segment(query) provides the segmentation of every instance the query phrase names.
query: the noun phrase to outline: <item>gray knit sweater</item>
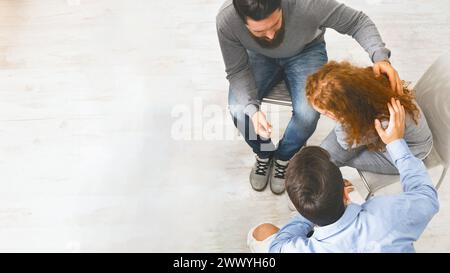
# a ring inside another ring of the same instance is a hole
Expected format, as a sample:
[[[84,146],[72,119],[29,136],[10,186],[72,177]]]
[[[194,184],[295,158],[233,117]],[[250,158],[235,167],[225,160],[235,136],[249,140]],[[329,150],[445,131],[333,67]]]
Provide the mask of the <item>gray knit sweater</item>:
[[[281,45],[274,49],[262,48],[250,35],[245,25],[234,8],[231,0],[227,0],[221,8],[216,18],[218,36],[226,68],[227,78],[230,83],[230,92],[234,92],[239,104],[245,107],[244,112],[251,117],[258,110],[261,102],[257,98],[257,92],[256,83],[249,64],[247,50],[251,50],[272,58],[284,58],[294,56],[307,46],[324,41],[325,28],[332,28],[341,33],[351,35],[368,53],[373,62],[390,59],[390,51],[386,48],[374,23],[362,12],[353,9],[333,0],[282,0],[282,9],[285,26],[285,36]]]

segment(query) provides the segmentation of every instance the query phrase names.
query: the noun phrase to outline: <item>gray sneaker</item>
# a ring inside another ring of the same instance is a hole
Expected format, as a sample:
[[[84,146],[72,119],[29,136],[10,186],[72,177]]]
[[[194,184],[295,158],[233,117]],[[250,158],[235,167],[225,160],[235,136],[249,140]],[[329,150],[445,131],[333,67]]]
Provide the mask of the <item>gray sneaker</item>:
[[[270,185],[271,191],[275,194],[282,194],[285,190],[285,173],[288,166],[289,161],[275,160],[274,161],[272,168],[270,180]]]
[[[271,160],[270,158],[264,159],[262,159],[257,156],[256,157],[256,162],[252,169],[251,173],[250,174],[250,183],[253,189],[257,191],[263,191],[266,187],[268,183],[270,170]]]

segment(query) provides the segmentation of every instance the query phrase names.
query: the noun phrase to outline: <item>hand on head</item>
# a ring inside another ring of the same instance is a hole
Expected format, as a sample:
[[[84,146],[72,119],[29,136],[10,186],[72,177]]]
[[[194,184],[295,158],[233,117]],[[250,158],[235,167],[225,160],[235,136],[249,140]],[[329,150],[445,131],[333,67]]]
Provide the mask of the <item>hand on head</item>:
[[[398,139],[402,139],[404,137],[405,123],[405,110],[403,106],[400,101],[393,98],[391,98],[391,103],[388,102],[387,105],[390,115],[388,128],[383,130],[380,120],[376,119],[375,122],[375,128],[382,141],[386,144],[388,144]]]
[[[392,66],[389,61],[383,60],[385,61],[380,61],[375,63],[373,67],[374,72],[377,77],[381,75],[381,74],[385,74],[388,78],[392,89],[393,90],[398,94],[400,95],[404,94],[402,81],[398,73]]]

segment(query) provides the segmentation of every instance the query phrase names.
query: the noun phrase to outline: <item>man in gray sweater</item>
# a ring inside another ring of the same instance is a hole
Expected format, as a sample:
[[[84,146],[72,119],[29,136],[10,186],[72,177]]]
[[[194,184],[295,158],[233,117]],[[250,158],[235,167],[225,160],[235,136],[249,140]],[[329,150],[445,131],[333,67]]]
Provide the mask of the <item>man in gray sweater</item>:
[[[261,191],[269,184],[273,193],[280,194],[284,192],[285,171],[291,158],[306,142],[315,130],[320,115],[307,102],[304,89],[307,76],[313,73],[328,61],[324,38],[325,28],[332,28],[341,33],[351,35],[366,51],[374,64],[374,74],[387,74],[394,90],[402,92],[402,84],[397,72],[389,62],[390,52],[385,46],[375,25],[364,13],[353,9],[334,0],[227,0],[221,8],[216,19],[218,37],[226,68],[227,78],[230,82],[229,95],[229,107],[234,123],[256,155],[256,162],[250,174],[250,183],[254,190]],[[291,97],[293,110],[291,119],[277,148],[270,140],[271,127],[260,107],[262,98],[281,80],[285,81]]]

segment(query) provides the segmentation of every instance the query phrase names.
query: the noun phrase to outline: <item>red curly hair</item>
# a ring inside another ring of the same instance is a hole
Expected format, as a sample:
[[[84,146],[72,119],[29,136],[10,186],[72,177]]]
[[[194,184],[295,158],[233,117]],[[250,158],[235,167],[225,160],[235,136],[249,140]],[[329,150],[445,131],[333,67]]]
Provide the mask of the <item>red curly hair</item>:
[[[339,62],[331,61],[316,72],[307,78],[306,89],[306,97],[311,104],[319,108],[331,112],[336,118],[338,122],[342,124],[347,136],[346,142],[351,146],[354,144],[366,144],[370,150],[381,150],[384,146],[374,127],[374,119],[384,120],[389,119],[389,113],[387,104],[393,96],[399,100],[404,107],[407,114],[409,114],[417,124],[419,115],[419,110],[414,101],[414,96],[412,91],[404,87],[404,94],[400,95],[394,92],[391,88],[388,78],[383,75],[376,78],[372,67],[360,67],[354,66],[347,62]],[[377,137],[375,142],[373,141],[375,135]]]

